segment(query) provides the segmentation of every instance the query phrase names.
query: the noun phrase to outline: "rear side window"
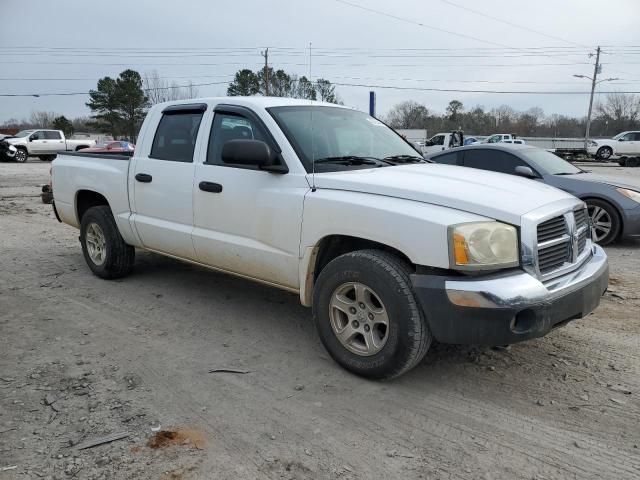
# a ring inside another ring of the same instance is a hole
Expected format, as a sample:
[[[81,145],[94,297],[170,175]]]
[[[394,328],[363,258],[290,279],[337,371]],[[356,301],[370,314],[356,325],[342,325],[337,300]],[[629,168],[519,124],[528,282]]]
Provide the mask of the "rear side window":
[[[518,166],[528,166],[525,162],[511,154],[501,151],[484,149],[465,151],[464,158],[464,166],[497,172],[511,174],[515,174],[515,168]]]
[[[203,112],[186,111],[188,112],[172,112],[164,114],[158,126],[151,149],[150,157],[157,159],[190,163],[193,162],[194,149],[200,124],[203,116]]]
[[[431,158],[434,162],[442,164],[454,165],[458,165],[458,152],[452,152],[437,156]]]
[[[44,134],[44,138],[47,139],[55,140],[59,140],[62,138],[60,132],[54,131],[45,131]]]

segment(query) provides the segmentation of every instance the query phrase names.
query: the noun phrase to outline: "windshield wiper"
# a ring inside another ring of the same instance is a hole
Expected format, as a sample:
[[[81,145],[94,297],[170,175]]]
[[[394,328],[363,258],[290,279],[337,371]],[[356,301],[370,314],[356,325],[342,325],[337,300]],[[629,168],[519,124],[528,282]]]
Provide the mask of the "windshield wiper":
[[[367,157],[348,155],[346,156],[342,156],[326,157],[314,160],[314,163],[344,163],[350,165],[380,165],[380,160],[376,158],[372,157]]]
[[[416,156],[410,155],[394,155],[383,158],[384,161],[388,161],[394,163],[421,163],[426,162],[424,158]]]

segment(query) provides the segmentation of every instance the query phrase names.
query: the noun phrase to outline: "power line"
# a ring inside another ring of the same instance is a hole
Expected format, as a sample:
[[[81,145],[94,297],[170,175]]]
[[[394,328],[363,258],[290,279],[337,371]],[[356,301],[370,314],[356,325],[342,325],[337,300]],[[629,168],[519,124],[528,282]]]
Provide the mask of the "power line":
[[[458,4],[453,2],[449,0],[440,0],[440,1],[453,7],[468,11],[473,13],[499,22],[505,24],[543,36],[559,41],[572,44],[577,46],[591,49],[591,46],[587,46],[559,37],[535,30],[531,28],[524,26],[490,15],[484,13]]]
[[[509,48],[510,46],[482,39],[472,36],[436,27],[412,20],[391,14],[343,0],[335,0],[336,2],[373,13],[400,21],[436,31],[449,34],[460,37],[496,46]]]
[[[423,87],[416,87],[366,84],[360,83],[353,83],[333,82],[330,83],[338,86],[359,87],[401,90],[445,92],[456,93],[475,93],[498,94],[520,94],[543,95],[590,95],[590,91],[525,91],[503,90],[465,89],[450,89]],[[44,93],[22,94],[0,94],[0,97],[30,97],[53,96],[65,96],[88,95],[90,92],[64,92],[60,93]],[[212,82],[206,83],[157,88],[160,89],[166,89],[202,86],[209,85],[226,84],[229,82]],[[638,94],[640,91],[608,92],[599,92],[605,94],[617,93],[632,94]],[[148,91],[153,89],[145,89]]]
[[[16,94],[0,94],[0,97],[35,97],[58,96],[70,96],[89,95],[89,92],[58,92],[54,93],[48,92],[46,93]],[[230,83],[227,81],[223,81],[221,82],[209,82],[196,84],[192,83],[185,85],[174,85],[165,87],[143,88],[142,91],[168,90],[173,89],[194,87],[226,84]]]

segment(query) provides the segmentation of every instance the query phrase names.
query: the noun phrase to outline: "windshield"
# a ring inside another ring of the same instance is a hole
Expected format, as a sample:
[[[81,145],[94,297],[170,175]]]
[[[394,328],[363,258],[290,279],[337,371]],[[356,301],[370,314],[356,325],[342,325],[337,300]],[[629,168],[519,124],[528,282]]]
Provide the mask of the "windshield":
[[[542,149],[532,148],[531,149],[521,150],[523,156],[536,165],[538,169],[552,175],[569,175],[581,173],[584,171],[555,155]]]
[[[382,159],[393,156],[423,157],[396,133],[380,121],[362,112],[344,108],[313,106],[301,106],[273,107],[268,109],[289,140],[308,172],[313,171],[312,162],[342,157],[360,157],[368,159]],[[323,162],[321,171],[331,171],[358,168],[370,168],[371,163],[356,163],[346,166]]]
[[[19,138],[23,137],[26,137],[33,133],[35,131],[33,130],[24,130],[19,132],[14,136]]]

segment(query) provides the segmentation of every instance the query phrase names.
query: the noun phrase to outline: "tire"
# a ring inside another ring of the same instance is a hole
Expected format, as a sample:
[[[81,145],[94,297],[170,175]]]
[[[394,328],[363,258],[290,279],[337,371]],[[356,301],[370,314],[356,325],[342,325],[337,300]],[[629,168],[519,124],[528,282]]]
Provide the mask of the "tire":
[[[397,257],[381,250],[361,250],[340,256],[330,262],[319,274],[314,291],[313,306],[313,318],[322,343],[334,360],[346,369],[358,375],[373,379],[386,379],[399,376],[417,365],[424,357],[432,342],[432,336],[423,313],[416,300],[411,286],[409,266]],[[337,337],[340,332],[353,333],[343,341]],[[355,285],[361,285],[360,290],[364,296],[358,296]],[[358,300],[366,297],[366,309]],[[386,318],[386,327],[377,321]],[[365,341],[365,335],[372,339],[369,343]],[[332,306],[332,300],[341,307]],[[348,315],[344,309],[353,309]],[[354,321],[358,324],[354,330]]]
[[[19,163],[23,163],[27,162],[28,158],[28,153],[26,149],[22,148],[18,148],[14,157],[14,160]]]
[[[586,199],[587,208],[593,226],[591,231],[593,241],[603,246],[610,244],[618,238],[622,226],[620,216],[617,210],[613,205],[606,201],[598,199]],[[606,235],[603,229],[598,228],[599,223],[605,225],[609,222],[610,226]]]
[[[135,255],[135,249],[124,242],[115,223],[111,210],[108,206],[97,206],[88,209],[81,219],[80,240],[84,257],[89,267],[96,276],[105,279],[114,279],[123,277],[129,274],[133,267]]]
[[[605,146],[598,149],[596,154],[596,158],[600,159],[605,160],[609,159],[613,154],[613,151],[611,147]]]
[[[624,167],[628,166],[627,165],[627,157],[623,157],[618,160],[618,162],[619,166]]]
[[[49,162],[53,161],[56,157],[56,155],[41,155],[43,156],[39,156],[40,161]]]
[[[634,158],[628,158],[626,161],[626,165],[624,166],[631,167],[636,167],[640,166],[640,157],[632,157]]]

